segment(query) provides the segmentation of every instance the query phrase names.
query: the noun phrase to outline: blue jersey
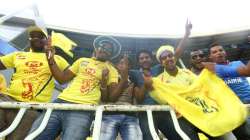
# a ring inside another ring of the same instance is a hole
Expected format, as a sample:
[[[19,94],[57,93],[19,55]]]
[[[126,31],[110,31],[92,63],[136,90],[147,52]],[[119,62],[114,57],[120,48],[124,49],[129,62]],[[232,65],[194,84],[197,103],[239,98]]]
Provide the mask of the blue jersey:
[[[246,77],[242,77],[238,74],[237,70],[239,67],[245,65],[240,61],[234,61],[232,62],[231,62],[227,65],[221,65],[217,64],[215,67],[215,70],[218,76],[222,78],[227,85],[236,93],[243,103],[250,103],[250,86],[248,80],[247,81]]]

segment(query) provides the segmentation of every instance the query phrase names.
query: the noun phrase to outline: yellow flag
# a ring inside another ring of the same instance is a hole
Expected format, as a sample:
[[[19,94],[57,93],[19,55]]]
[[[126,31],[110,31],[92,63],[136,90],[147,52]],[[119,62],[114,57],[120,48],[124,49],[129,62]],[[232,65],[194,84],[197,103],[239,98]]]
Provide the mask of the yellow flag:
[[[7,86],[5,78],[1,73],[0,76],[0,93],[3,93],[7,91]]]
[[[72,57],[73,57],[73,53],[69,50],[71,50],[73,46],[77,46],[78,45],[63,34],[61,33],[57,33],[53,31],[52,32],[51,38],[52,40],[52,46],[56,46],[60,48],[67,54]]]
[[[230,88],[219,78],[213,73],[205,69],[195,81],[191,86],[184,86],[171,83],[163,83],[159,78],[153,78],[153,84],[154,90],[149,95],[161,104],[168,104],[181,114],[194,125],[206,133],[212,136],[220,136],[226,133],[231,131],[242,124],[246,119],[247,115],[247,111],[245,106]]]

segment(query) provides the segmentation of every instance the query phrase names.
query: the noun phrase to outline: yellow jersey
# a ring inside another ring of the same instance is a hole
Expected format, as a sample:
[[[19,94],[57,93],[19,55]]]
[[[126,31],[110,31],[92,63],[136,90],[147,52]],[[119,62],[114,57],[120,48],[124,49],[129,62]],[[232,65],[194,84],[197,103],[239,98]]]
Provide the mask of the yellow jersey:
[[[49,102],[51,99],[53,90],[55,85],[54,84],[54,80],[50,71],[45,53],[29,52],[15,52],[8,55],[0,57],[0,61],[3,63],[6,68],[14,68],[14,73],[10,82],[10,85],[5,94],[6,94],[12,97],[18,101],[27,102]],[[55,60],[61,70],[62,70],[66,69],[69,65],[62,57],[55,55]]]
[[[112,83],[118,83],[118,73],[116,69],[114,68],[110,62],[102,62],[95,59],[97,58],[81,58],[74,62],[74,64],[68,69],[71,71],[75,74],[74,78],[67,88],[60,94],[58,98],[71,102],[75,103],[86,104],[99,104],[101,95],[100,87],[100,83],[102,76],[102,70],[106,68],[109,70],[108,83],[109,86]]]
[[[164,70],[165,71],[156,77],[159,78],[162,82],[167,83],[173,83],[182,85],[187,86],[191,85],[197,77],[194,73],[187,69],[182,69],[178,68],[178,71],[176,75],[174,76],[170,75]]]

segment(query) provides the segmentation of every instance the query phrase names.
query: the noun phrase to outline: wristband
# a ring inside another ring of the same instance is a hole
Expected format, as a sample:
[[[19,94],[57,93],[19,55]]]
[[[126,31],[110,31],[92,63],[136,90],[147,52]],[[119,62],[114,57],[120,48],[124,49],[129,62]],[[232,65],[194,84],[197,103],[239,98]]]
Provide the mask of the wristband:
[[[107,90],[107,87],[104,87],[100,86],[100,89],[103,90]]]

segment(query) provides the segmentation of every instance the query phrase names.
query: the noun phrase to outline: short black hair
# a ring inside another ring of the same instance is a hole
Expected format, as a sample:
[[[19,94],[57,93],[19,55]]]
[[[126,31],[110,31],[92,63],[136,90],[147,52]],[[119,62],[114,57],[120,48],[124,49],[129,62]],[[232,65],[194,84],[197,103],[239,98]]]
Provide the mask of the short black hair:
[[[206,48],[202,49],[194,49],[190,51],[189,56],[191,59],[191,53],[193,52],[200,51],[205,55],[203,56],[208,57],[209,53],[209,50]]]
[[[190,50],[190,54],[189,52],[190,56],[192,52],[200,51],[204,53],[205,54],[207,54],[208,50],[207,48],[203,49],[196,49]]]
[[[202,49],[194,49],[190,51],[190,53],[191,55],[191,52],[202,51],[204,54],[204,50]]]
[[[209,52],[210,54],[211,48],[212,48],[216,46],[223,46],[217,42],[213,42],[215,43],[210,44],[208,48],[209,48]]]
[[[137,52],[136,57],[138,63],[139,59],[139,56],[143,53],[144,53],[148,54],[151,58],[152,60],[153,58],[153,56],[151,52],[147,50],[143,49],[144,50],[139,50],[141,51]]]

